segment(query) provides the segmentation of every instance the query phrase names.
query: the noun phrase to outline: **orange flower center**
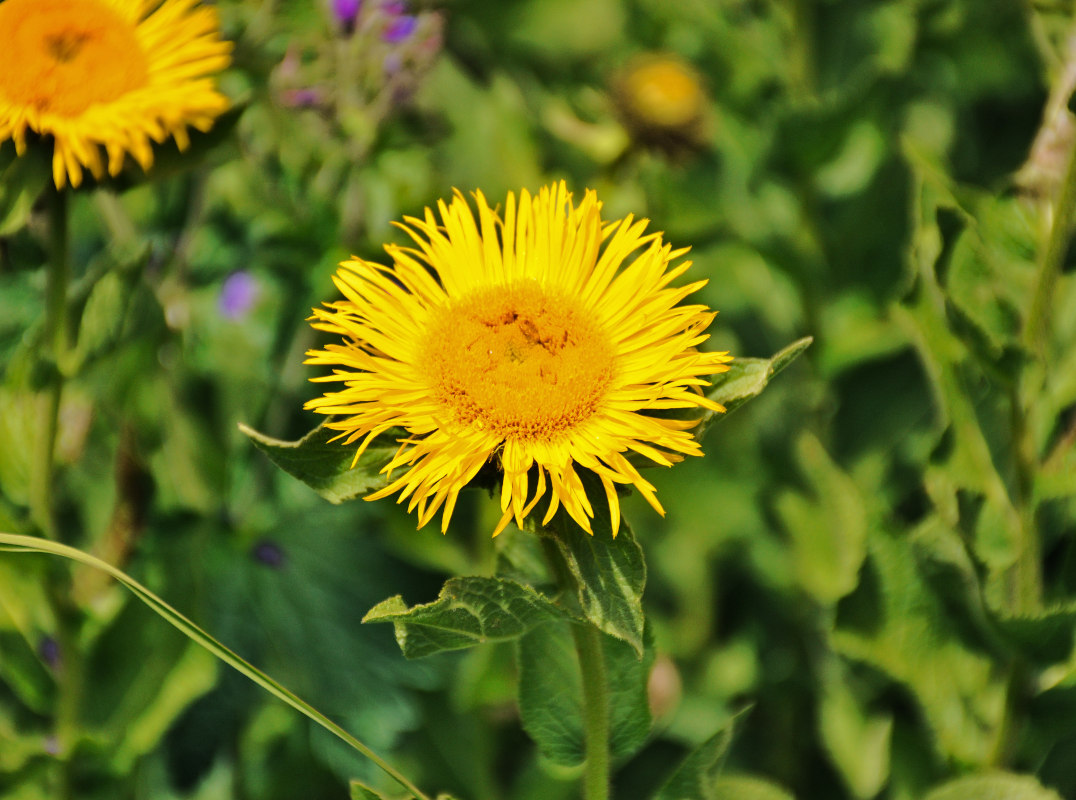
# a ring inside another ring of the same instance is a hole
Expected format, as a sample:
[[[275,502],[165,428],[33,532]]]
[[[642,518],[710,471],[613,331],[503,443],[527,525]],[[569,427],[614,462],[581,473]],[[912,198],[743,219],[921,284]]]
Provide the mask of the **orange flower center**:
[[[94,104],[110,102],[148,83],[147,60],[136,37],[134,27],[106,3],[95,0],[7,0],[0,4],[0,52],[4,53],[3,77],[0,81],[0,95],[11,104],[65,117],[76,117]]]
[[[569,429],[588,418],[604,396],[613,375],[613,352],[610,342],[573,299],[548,293],[532,280],[478,291],[447,306],[434,318],[419,365],[439,402],[447,409],[457,424],[489,431],[501,438],[543,438]]]

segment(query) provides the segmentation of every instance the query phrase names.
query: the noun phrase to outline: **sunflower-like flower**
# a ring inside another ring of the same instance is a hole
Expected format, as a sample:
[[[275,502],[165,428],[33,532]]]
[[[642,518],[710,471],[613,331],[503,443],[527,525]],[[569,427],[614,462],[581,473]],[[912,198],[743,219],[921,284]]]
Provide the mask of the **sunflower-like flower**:
[[[229,103],[216,89],[213,76],[229,64],[230,43],[220,40],[215,10],[191,0],[5,0],[0,3],[0,50],[4,55],[0,86],[0,142],[13,138],[19,155],[25,151],[28,130],[53,140],[53,178],[57,187],[80,185],[84,168],[100,179],[106,170],[116,176],[129,152],[145,170],[153,164],[151,140],[160,143],[171,135],[182,150],[189,142],[187,127],[207,131]]]
[[[344,385],[310,401],[306,407],[327,415],[345,445],[360,442],[355,461],[374,438],[392,429],[404,429],[398,451],[385,468],[391,481],[367,500],[395,494],[417,512],[420,528],[443,506],[442,531],[446,530],[460,491],[492,459],[502,472],[500,533],[513,517],[519,525],[548,492],[545,525],[561,506],[589,533],[593,509],[578,468],[591,471],[605,488],[614,536],[621,519],[616,484],[631,484],[662,514],[652,486],[626,455],[631,451],[663,466],[702,452],[691,431],[696,422],[651,413],[674,409],[725,410],[702,394],[703,376],[727,371],[728,353],[698,351],[715,313],[702,305],[679,305],[706,281],[672,287],[691,263],[669,264],[687,252],[663,243],[660,233],[645,233],[647,220],[602,221],[597,196],[589,190],[577,207],[563,182],[531,195],[509,193],[501,214],[476,192],[477,218],[461,193],[438,205],[440,223],[431,209],[400,225],[417,247],[385,246],[394,264],[388,267],[356,258],[343,262],[333,280],[345,298],[314,310],[313,327],[343,336],[343,342],[308,352],[307,364],[332,365],[334,373],[311,380]]]

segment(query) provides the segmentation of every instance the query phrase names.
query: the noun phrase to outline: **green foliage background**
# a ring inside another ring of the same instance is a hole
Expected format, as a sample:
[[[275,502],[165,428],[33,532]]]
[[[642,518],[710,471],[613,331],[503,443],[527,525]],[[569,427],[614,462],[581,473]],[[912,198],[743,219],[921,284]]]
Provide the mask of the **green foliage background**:
[[[70,199],[77,340],[63,397],[55,494],[64,540],[124,569],[395,763],[416,782],[470,800],[571,798],[578,792],[570,733],[538,755],[510,641],[407,661],[386,625],[360,625],[436,599],[446,577],[522,570],[537,557],[525,531],[488,539],[499,513],[484,491],[466,495],[445,538],[389,502],[333,504],[276,468],[237,425],[294,441],[318,423],[301,405],[316,392],[301,354],[318,341],[303,319],[334,292],[329,276],[350,252],[376,259],[396,220],[460,189],[492,197],[559,178],[599,191],[607,216],[644,215],[676,245],[690,245],[703,301],[720,310],[711,347],[763,357],[808,334],[815,344],[759,397],[708,432],[705,458],[651,473],[668,516],[631,497],[624,512],[645,555],[652,730],[629,729],[613,781],[617,800],[705,798],[1076,798],[1076,281],[1065,246],[1073,204],[1063,193],[1072,145],[1069,4],[994,0],[680,0],[455,0],[420,8],[415,36],[393,45],[371,30],[349,39],[320,2],[219,2],[225,35],[236,43],[234,66],[221,81],[238,108],[184,158],[164,145],[148,182],[135,171]],[[214,660],[101,575],[32,556],[0,555],[0,797],[41,798],[343,798],[353,777],[383,790],[391,786],[369,763]],[[33,532],[31,454],[42,433],[45,208],[37,199],[48,168],[39,151],[15,160],[9,142],[0,151],[0,531]],[[625,66],[651,50],[675,54],[697,70],[709,99],[689,130],[658,131],[625,114]],[[525,633],[519,650],[556,658],[564,632],[552,621]],[[221,291],[238,270],[253,281],[250,308],[225,314]],[[1051,256],[1061,265],[1043,317],[1034,292]],[[320,93],[309,107],[294,92],[312,87]]]

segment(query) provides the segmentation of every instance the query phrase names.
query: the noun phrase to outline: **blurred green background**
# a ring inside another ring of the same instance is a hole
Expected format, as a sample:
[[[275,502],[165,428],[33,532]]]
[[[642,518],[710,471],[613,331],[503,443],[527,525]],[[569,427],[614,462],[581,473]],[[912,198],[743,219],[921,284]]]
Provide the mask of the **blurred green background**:
[[[83,371],[64,388],[57,493],[66,540],[128,570],[222,640],[398,764],[420,784],[473,800],[573,798],[576,777],[543,761],[518,725],[511,646],[406,662],[386,626],[360,626],[367,609],[394,593],[415,604],[433,599],[446,575],[483,573],[520,532],[489,541],[497,504],[477,491],[464,498],[446,537],[389,502],[331,505],[271,465],[236,428],[238,423],[294,440],[319,422],[301,406],[318,391],[302,353],[319,341],[305,321],[311,307],[336,295],[329,276],[349,253],[380,261],[396,220],[460,189],[498,197],[564,177],[578,194],[595,188],[610,220],[634,212],[690,251],[701,300],[720,311],[708,347],[762,357],[807,334],[816,342],[763,396],[708,432],[705,458],[651,473],[668,516],[631,497],[625,510],[649,559],[646,601],[659,655],[650,688],[656,723],[648,744],[614,776],[618,800],[648,797],[680,757],[743,710],[725,770],[759,776],[801,798],[918,798],[951,778],[1002,769],[1031,774],[1065,798],[1076,798],[1076,505],[1076,286],[1068,260],[1054,291],[1052,329],[1037,351],[1023,337],[1032,289],[1072,145],[1070,3],[996,0],[451,0],[406,5],[365,0],[351,22],[326,2],[220,0],[223,35],[235,42],[234,65],[220,80],[237,109],[196,145],[196,160],[160,156],[151,180],[77,193],[71,208]],[[59,566],[40,557],[0,555],[0,798],[286,799],[345,798],[350,777],[385,785],[369,764],[182,638],[116,585],[78,568],[71,577],[75,637],[61,642],[46,593]],[[45,254],[39,212],[0,239],[0,530],[28,532],[28,443],[39,435],[31,363],[40,336]],[[1014,595],[1013,576],[1031,530],[1042,589],[1030,606]],[[74,658],[83,665],[83,687],[73,694],[61,677]],[[57,755],[58,731],[76,732],[74,747]]]

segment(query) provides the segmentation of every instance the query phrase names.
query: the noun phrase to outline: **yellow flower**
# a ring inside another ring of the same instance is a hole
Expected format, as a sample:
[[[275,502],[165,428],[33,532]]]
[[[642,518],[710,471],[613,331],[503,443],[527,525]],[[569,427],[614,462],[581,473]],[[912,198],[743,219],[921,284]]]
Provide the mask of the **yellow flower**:
[[[648,53],[634,57],[615,79],[613,94],[626,124],[640,141],[674,153],[704,146],[710,135],[711,117],[707,112],[710,103],[700,75],[687,63],[672,54]]]
[[[306,403],[308,408],[335,417],[327,423],[347,445],[361,440],[355,461],[374,437],[395,428],[407,431],[387,468],[391,483],[365,499],[373,500],[399,492],[398,503],[410,498],[409,511],[417,509],[420,528],[443,506],[442,531],[446,530],[460,490],[493,458],[503,473],[497,536],[514,516],[519,526],[543,496],[551,495],[543,524],[562,506],[589,533],[594,512],[577,468],[592,471],[605,489],[615,536],[621,515],[615,484],[631,484],[662,514],[652,486],[625,455],[632,451],[664,466],[702,452],[690,431],[696,423],[650,413],[672,409],[725,409],[701,394],[702,376],[727,371],[728,353],[697,351],[715,314],[703,305],[677,305],[706,281],[677,288],[670,286],[691,264],[668,265],[686,252],[663,243],[660,233],[644,233],[647,220],[602,221],[597,196],[589,190],[577,207],[562,181],[535,196],[509,193],[501,215],[476,192],[477,218],[462,195],[438,204],[440,223],[431,209],[401,225],[417,247],[386,246],[392,268],[354,258],[343,263],[333,280],[345,298],[314,310],[313,327],[345,337],[343,343],[308,352],[307,363],[335,366],[333,374],[312,379],[344,386]],[[392,481],[392,471],[406,470]]]
[[[97,178],[103,177],[105,167],[102,146],[107,153],[108,173],[117,175],[128,152],[146,170],[153,164],[151,141],[162,142],[171,135],[182,150],[188,143],[187,126],[206,131],[229,103],[216,89],[212,75],[228,66],[231,46],[219,38],[215,9],[197,6],[197,0],[6,0],[0,3],[0,46],[4,64],[0,78],[0,142],[13,138],[19,155],[25,151],[27,130],[53,138],[53,178],[57,187],[80,185],[85,167]]]

